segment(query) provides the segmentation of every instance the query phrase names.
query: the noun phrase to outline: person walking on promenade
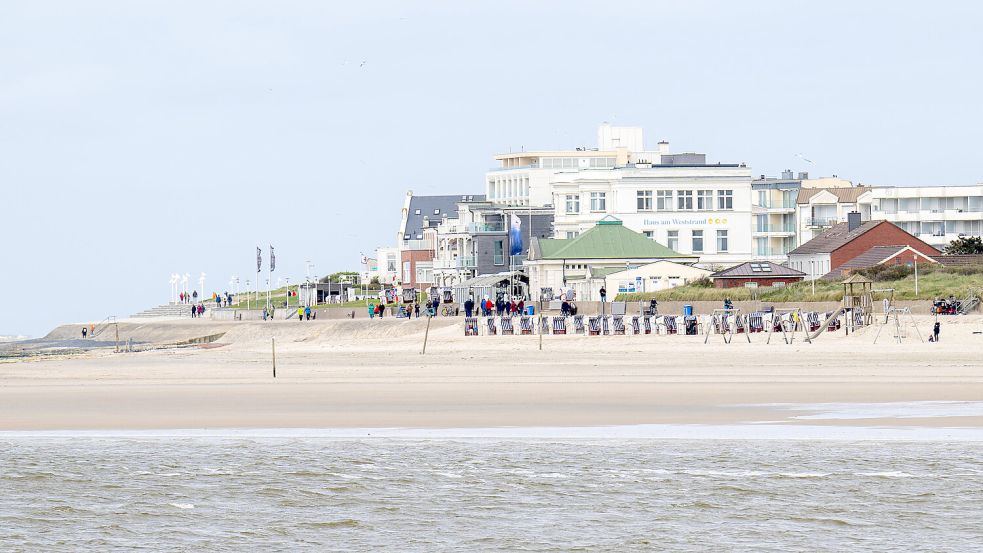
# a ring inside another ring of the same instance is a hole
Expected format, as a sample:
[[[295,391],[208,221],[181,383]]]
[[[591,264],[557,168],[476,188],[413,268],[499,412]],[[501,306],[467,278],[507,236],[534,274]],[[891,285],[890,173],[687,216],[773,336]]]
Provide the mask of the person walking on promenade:
[[[606,302],[606,298],[607,294],[605,287],[601,287],[599,291],[600,298],[602,304]]]
[[[386,307],[385,304],[380,303],[378,307],[378,314],[380,318],[380,319],[384,318],[384,315]]]
[[[306,306],[304,309],[304,316],[305,314],[307,320],[309,321],[311,319],[311,315],[312,311],[310,306]]]
[[[83,325],[81,333],[83,341],[87,336],[87,327],[84,327]]]
[[[414,303],[413,311],[414,309],[415,318],[419,319],[420,317],[420,306],[418,302]]]
[[[302,322],[303,320],[304,308],[300,305],[297,310],[297,312],[298,320]]]
[[[197,316],[197,310],[196,306],[192,305],[191,308],[191,317],[194,318]]]
[[[369,303],[367,307],[368,313],[370,317],[370,320],[375,318],[376,310],[376,305],[373,303]]]
[[[470,296],[464,303],[465,313],[466,317],[471,318],[473,313],[474,307],[474,301]]]

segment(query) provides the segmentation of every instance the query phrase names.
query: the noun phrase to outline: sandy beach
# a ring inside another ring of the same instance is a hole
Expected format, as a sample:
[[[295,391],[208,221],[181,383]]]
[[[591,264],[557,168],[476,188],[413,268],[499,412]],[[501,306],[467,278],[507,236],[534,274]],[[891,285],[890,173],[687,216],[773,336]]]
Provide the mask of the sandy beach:
[[[463,336],[461,320],[437,319],[430,328],[426,355],[421,354],[426,321],[221,322],[180,320],[121,325],[122,335],[164,343],[223,333],[219,340],[209,345],[126,353],[99,350],[80,355],[37,358],[0,363],[0,430],[191,429],[252,428],[433,428],[679,424],[781,424],[895,426],[983,427],[983,414],[972,409],[959,413],[893,416],[890,409],[843,416],[823,417],[821,404],[865,405],[916,402],[972,402],[983,398],[983,334],[983,317],[944,318],[941,343],[919,342],[913,333],[899,345],[886,327],[874,345],[875,326],[852,335],[824,334],[812,343],[783,344],[778,336],[752,335],[752,344],[739,335],[728,345],[717,335],[704,345],[704,336],[546,336],[539,351],[539,336]],[[277,349],[277,378],[273,380],[271,341],[275,337]],[[920,330],[926,339],[932,319],[919,317]],[[63,327],[51,336],[72,333],[75,327]]]

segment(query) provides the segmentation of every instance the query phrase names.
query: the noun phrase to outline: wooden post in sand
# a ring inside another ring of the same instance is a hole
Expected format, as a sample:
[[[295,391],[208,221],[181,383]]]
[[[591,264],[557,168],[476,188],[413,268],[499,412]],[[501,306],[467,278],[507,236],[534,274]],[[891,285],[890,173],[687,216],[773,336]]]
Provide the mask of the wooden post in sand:
[[[540,314],[539,321],[539,350],[542,351],[543,339],[543,316],[544,315]]]
[[[272,360],[273,378],[276,379],[276,364],[275,341],[275,337],[271,337],[272,349]]]
[[[428,337],[430,322],[433,317],[429,316],[427,318],[427,325],[426,327],[424,340],[421,355],[425,354]]]

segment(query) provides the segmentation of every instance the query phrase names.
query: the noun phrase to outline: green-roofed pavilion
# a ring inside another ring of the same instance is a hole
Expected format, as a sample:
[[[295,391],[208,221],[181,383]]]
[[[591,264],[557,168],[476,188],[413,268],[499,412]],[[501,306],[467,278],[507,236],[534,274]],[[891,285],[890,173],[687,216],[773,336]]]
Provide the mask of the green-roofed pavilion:
[[[568,239],[538,239],[538,246],[533,253],[536,259],[576,259],[617,260],[648,259],[694,259],[694,256],[679,253],[641,234],[624,227],[621,220],[614,218],[607,218],[597,222],[595,226],[574,238]]]

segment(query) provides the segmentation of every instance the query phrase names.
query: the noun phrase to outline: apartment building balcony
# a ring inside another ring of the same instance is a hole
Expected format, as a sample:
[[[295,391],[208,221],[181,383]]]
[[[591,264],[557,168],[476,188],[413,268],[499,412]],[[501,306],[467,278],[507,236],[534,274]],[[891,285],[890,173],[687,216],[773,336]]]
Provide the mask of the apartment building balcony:
[[[476,267],[476,257],[466,256],[447,259],[435,259],[433,262],[434,269],[449,269],[454,270],[471,269]]]
[[[415,251],[428,250],[432,251],[434,249],[432,243],[426,240],[403,240],[401,243],[401,249],[406,250],[411,250]]]
[[[752,212],[757,213],[772,213],[779,214],[794,213],[797,207],[795,203],[772,203],[764,205],[752,204]]]
[[[796,234],[795,226],[790,224],[784,225],[760,225],[756,226],[752,233],[753,235],[760,236],[790,236]]]
[[[506,231],[503,223],[471,223],[467,225],[468,232],[473,234],[484,233],[502,233]]]
[[[805,217],[804,222],[806,227],[815,228],[826,228],[831,227],[839,222],[837,217]]]

